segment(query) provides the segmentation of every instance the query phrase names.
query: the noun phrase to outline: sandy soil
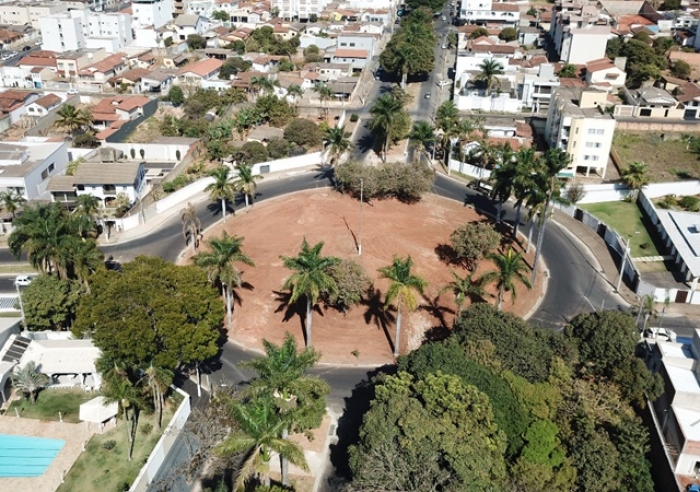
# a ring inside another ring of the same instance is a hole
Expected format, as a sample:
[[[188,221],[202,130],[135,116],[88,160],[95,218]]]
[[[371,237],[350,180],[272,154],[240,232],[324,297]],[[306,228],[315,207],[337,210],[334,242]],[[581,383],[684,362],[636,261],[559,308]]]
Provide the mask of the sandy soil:
[[[415,263],[414,272],[428,280],[429,284],[418,310],[411,313],[404,312],[400,345],[402,353],[417,348],[424,339],[426,331],[447,329],[452,326],[455,306],[449,293],[436,298],[438,291],[451,280],[450,267],[440,260],[435,250],[438,245],[447,243],[454,228],[467,221],[485,220],[483,216],[457,202],[429,195],[419,204],[408,205],[392,200],[363,204],[362,256],[357,255],[356,239],[359,235],[359,201],[327,189],[302,192],[255,204],[248,211],[206,230],[205,239],[220,235],[223,230],[245,238],[244,249],[256,262],[256,268],[242,266],[244,280],[253,287],[240,290],[241,304],[235,306],[233,327],[229,327],[229,337],[251,348],[260,349],[264,338],[279,344],[288,331],[303,345],[303,306],[286,307],[279,289],[290,272],[283,267],[280,255],[295,257],[305,236],[311,245],[324,240],[323,254],[352,259],[362,264],[369,276],[375,279],[376,299],[370,300],[343,314],[319,305],[314,313],[312,339],[314,347],[321,351],[323,362],[353,364],[379,364],[392,361],[395,310],[385,314],[381,304],[389,282],[377,279],[377,268],[391,264],[392,255],[411,256]],[[504,310],[523,316],[529,312],[543,293],[543,273],[532,291],[518,288],[516,304],[512,305],[509,296],[504,303]],[[479,274],[494,268],[488,260],[479,266]],[[486,301],[495,303],[492,287]],[[188,264],[190,256],[188,252],[181,261]],[[531,266],[533,257],[529,255],[526,259]]]

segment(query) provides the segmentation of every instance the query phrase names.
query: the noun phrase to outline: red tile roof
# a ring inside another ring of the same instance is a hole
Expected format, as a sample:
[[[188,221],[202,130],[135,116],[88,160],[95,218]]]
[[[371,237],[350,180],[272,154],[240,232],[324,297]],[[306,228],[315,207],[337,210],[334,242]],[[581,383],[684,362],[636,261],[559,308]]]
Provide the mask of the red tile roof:
[[[368,56],[368,50],[350,49],[337,49],[334,54],[334,58],[359,58],[366,59]]]
[[[5,112],[10,112],[24,105],[26,100],[32,95],[36,93],[26,91],[8,90],[0,94],[0,111]]]
[[[125,63],[126,53],[116,53],[109,56],[102,60],[84,68],[79,71],[79,75],[90,75],[96,73],[105,73],[115,69],[120,65]]]
[[[33,56],[28,56],[21,59],[18,64],[20,66],[46,67],[56,67],[56,58],[41,58]]]
[[[180,69],[177,75],[181,75],[187,73],[193,73],[200,76],[200,77],[204,77],[214,72],[222,67],[223,63],[219,60],[215,58],[206,58],[193,63],[192,63]]]
[[[58,104],[62,101],[60,97],[54,94],[48,94],[34,101],[34,103],[46,109],[48,109]]]

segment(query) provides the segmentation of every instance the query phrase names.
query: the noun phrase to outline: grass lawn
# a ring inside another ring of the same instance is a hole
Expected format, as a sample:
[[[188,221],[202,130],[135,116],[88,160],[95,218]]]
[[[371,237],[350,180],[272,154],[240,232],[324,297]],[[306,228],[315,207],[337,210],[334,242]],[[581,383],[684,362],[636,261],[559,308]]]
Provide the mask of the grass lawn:
[[[643,212],[636,203],[630,203],[623,201],[578,205],[590,213],[613,229],[626,240],[630,237],[631,257],[656,256],[663,254],[659,252],[661,246],[657,237]]]
[[[147,415],[141,412],[136,430],[131,462],[127,460],[127,441],[126,424],[121,417],[117,421],[117,426],[102,434],[95,434],[87,445],[85,450],[71,468],[66,477],[65,482],[58,488],[56,492],[68,492],[86,490],[105,492],[113,492],[128,490],[161,436],[161,431],[157,430],[156,415]],[[169,399],[169,403],[163,414],[163,431],[172,417],[174,410],[178,404]],[[109,451],[103,445],[106,441],[115,441],[116,445]],[[147,434],[143,432],[147,425],[152,426],[152,430]]]
[[[58,411],[62,413],[63,422],[75,423],[79,422],[79,405],[94,398],[99,395],[92,393],[87,393],[79,389],[45,389],[39,393],[35,404],[30,403],[29,399],[23,399],[13,402],[8,411],[8,415],[15,415],[15,408],[18,409],[22,418],[29,418],[43,420],[59,421]]]
[[[650,175],[650,182],[687,180],[700,178],[700,159],[698,155],[686,149],[686,143],[681,140],[662,140],[659,134],[651,132],[623,132],[617,131],[613,140],[613,147],[618,154],[622,162],[623,168],[635,161],[642,161],[649,167]]]

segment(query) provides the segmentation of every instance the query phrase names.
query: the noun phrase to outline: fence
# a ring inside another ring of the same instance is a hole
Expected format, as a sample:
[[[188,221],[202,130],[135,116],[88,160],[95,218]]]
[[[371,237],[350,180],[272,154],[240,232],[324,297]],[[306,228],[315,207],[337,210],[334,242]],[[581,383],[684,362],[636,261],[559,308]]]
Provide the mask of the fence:
[[[490,178],[491,172],[490,170],[475,166],[468,163],[464,163],[458,160],[450,159],[450,169],[458,172],[465,175],[479,179],[486,180]]]
[[[33,127],[27,129],[26,134],[28,136],[45,136],[48,131],[52,128],[59,117],[58,112],[66,105],[71,105],[76,106],[80,104],[80,96],[76,95],[69,98],[63,103],[49,111],[47,115],[38,119]]]
[[[175,412],[170,422],[163,433],[139,474],[130,488],[128,492],[146,492],[150,484],[154,479],[162,466],[168,453],[172,447],[180,432],[184,427],[191,412],[190,399],[188,394],[177,388],[171,387],[183,397],[183,401]]]
[[[158,107],[158,99],[151,99],[150,101],[143,105],[143,114],[138,117],[128,121],[120,127],[116,131],[105,138],[105,142],[112,143],[116,143],[121,142],[127,138],[138,126],[155,113]]]

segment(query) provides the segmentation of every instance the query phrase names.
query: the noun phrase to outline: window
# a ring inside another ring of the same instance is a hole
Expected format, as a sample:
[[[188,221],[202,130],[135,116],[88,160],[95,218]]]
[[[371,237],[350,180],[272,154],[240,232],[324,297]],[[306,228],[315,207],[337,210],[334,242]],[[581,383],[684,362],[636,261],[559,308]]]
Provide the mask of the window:
[[[42,180],[47,179],[48,177],[48,170],[44,170],[43,172],[42,170],[41,176]]]
[[[599,160],[599,156],[593,155],[584,155],[584,161],[594,161],[594,162]]]
[[[340,46],[344,47],[347,46],[347,43],[340,43]]]
[[[605,131],[604,129],[596,129],[596,135],[601,136],[599,135],[604,135]]]
[[[355,43],[349,43],[350,48],[351,47],[355,47]]]
[[[586,142],[585,146],[588,148],[599,148],[601,147],[601,143],[597,142]]]
[[[51,172],[55,169],[55,166],[52,162],[48,167],[48,171]]]
[[[590,128],[587,133],[590,135],[594,135],[596,134],[596,130],[592,128]]]

